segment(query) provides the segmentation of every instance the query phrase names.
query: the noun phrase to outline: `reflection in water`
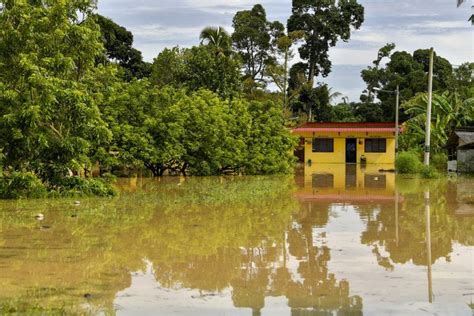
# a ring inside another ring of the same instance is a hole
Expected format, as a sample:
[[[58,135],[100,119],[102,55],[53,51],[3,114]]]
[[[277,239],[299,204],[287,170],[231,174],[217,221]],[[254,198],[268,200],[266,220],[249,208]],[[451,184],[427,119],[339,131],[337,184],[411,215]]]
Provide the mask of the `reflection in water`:
[[[111,200],[98,199],[84,200],[78,208],[71,200],[3,202],[0,206],[0,311],[88,313],[139,312],[123,302],[140,301],[140,307],[168,314],[188,314],[202,310],[203,315],[241,314],[302,315],[373,313],[379,311],[416,314],[427,308],[435,312],[468,313],[472,290],[470,263],[465,261],[474,245],[474,218],[466,214],[465,205],[472,205],[472,197],[464,187],[474,185],[472,180],[426,182],[421,180],[396,178],[393,173],[380,173],[376,168],[338,165],[314,166],[296,179],[285,177],[132,179],[119,183],[123,193],[120,198]],[[140,290],[137,271],[148,271],[156,285],[148,290]],[[419,295],[427,286],[425,270],[428,270],[428,298]],[[425,204],[424,191],[431,191],[431,201]],[[45,221],[37,221],[33,216],[38,213],[45,214]],[[151,300],[139,300],[150,292],[156,291]],[[451,272],[450,277],[437,279],[437,275]],[[420,306],[425,302],[433,302],[432,307]],[[463,216],[455,214],[461,205]]]
[[[431,304],[433,302],[432,281],[432,268],[431,255],[432,257],[431,250],[431,224],[430,215],[431,217],[430,210],[430,193],[431,192],[427,191],[424,194],[425,203],[426,225],[426,238],[427,256],[427,260],[428,282],[428,299]]]

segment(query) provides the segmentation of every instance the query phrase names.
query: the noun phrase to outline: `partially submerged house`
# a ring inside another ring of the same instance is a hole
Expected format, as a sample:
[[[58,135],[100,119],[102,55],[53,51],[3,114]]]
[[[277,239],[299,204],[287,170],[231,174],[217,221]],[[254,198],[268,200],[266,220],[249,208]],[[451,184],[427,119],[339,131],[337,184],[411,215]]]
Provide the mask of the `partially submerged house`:
[[[456,128],[453,134],[448,141],[447,145],[448,153],[448,171],[464,173],[474,173],[474,126]]]
[[[396,132],[395,123],[317,123],[309,122],[291,131],[302,139],[300,144],[304,147],[304,162],[309,165],[317,164],[340,163],[395,164],[395,136]]]

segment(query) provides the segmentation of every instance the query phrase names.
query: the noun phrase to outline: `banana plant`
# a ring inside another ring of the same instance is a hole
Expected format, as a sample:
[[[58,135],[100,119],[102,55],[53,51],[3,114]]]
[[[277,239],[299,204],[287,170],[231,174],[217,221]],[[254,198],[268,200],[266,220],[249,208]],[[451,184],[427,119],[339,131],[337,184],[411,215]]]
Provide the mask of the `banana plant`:
[[[431,128],[431,146],[435,152],[443,149],[455,128],[474,122],[474,96],[463,100],[458,93],[446,91],[440,94],[433,94]],[[405,144],[411,147],[422,144],[425,137],[428,97],[426,93],[420,93],[403,105],[402,107],[411,118],[405,124]]]

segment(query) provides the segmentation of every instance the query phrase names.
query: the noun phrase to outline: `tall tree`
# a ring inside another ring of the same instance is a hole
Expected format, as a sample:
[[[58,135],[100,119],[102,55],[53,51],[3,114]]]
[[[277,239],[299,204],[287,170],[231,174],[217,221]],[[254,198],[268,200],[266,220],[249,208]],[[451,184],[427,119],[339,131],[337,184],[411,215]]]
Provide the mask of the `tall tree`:
[[[282,63],[276,62],[267,66],[267,75],[271,78],[273,82],[283,94],[284,98],[283,103],[283,107],[286,109],[288,105],[289,98],[288,93],[289,69],[288,68],[289,61],[294,57],[291,47],[300,41],[304,37],[304,33],[301,31],[297,31],[284,34],[278,38],[276,43],[277,47],[278,58],[283,60]]]
[[[334,47],[339,40],[347,41],[351,38],[352,29],[359,29],[364,20],[364,7],[355,0],[293,0],[292,13],[288,21],[288,31],[291,32],[301,30],[305,32],[305,43],[299,48],[300,58],[307,62],[308,72],[308,81],[313,82],[315,77],[320,75],[327,76],[331,70],[331,63],[328,52],[330,47]]]
[[[429,50],[418,49],[413,54],[403,51],[396,51],[392,53],[392,46],[388,45],[381,49],[379,53],[379,58],[374,62],[374,66],[362,71],[362,77],[367,85],[367,90],[361,97],[362,101],[368,104],[378,104],[373,103],[375,97],[380,100],[380,105],[383,112],[383,121],[392,121],[395,116],[395,94],[390,92],[396,90],[397,85],[399,86],[402,100],[408,100],[415,96],[418,92],[426,92],[427,88],[427,76],[429,64]],[[450,88],[454,82],[453,71],[452,67],[448,60],[439,56],[435,55],[433,87],[434,91],[445,90]],[[382,67],[377,63],[381,56],[389,58],[386,65]],[[374,88],[379,88],[385,91],[374,91]],[[408,119],[402,112],[402,120]]]
[[[262,5],[257,4],[250,10],[246,10],[237,12],[233,20],[234,33],[232,35],[233,46],[243,59],[244,71],[246,78],[259,83],[265,83],[264,79],[267,65],[271,64],[275,61],[273,54],[275,50],[276,40],[284,33],[284,26],[279,22],[271,22],[267,20],[266,11]]]
[[[109,60],[118,62],[124,69],[125,73],[124,75],[125,79],[130,80],[135,77],[139,79],[150,76],[151,66],[149,63],[143,61],[142,53],[133,47],[133,34],[125,28],[117,24],[109,18],[96,14],[95,16],[96,20],[100,27],[102,36],[102,40],[106,49],[106,55]]]
[[[367,103],[374,103],[374,88],[380,88],[380,83],[384,76],[384,72],[380,70],[380,66],[382,61],[386,58],[390,58],[391,53],[395,48],[395,43],[388,43],[383,47],[379,50],[378,54],[377,59],[373,61],[373,66],[370,66],[366,69],[361,72],[362,79],[367,83],[367,89],[363,93],[361,97],[361,101]]]

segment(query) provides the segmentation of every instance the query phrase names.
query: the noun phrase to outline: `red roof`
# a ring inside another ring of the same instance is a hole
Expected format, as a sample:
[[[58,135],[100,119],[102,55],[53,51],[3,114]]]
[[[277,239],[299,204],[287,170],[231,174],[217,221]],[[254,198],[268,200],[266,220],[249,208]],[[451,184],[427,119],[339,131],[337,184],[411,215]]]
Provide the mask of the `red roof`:
[[[396,130],[395,123],[378,123],[352,122],[330,123],[318,123],[308,122],[297,128],[293,129],[293,133],[304,132],[379,132],[394,133]]]

